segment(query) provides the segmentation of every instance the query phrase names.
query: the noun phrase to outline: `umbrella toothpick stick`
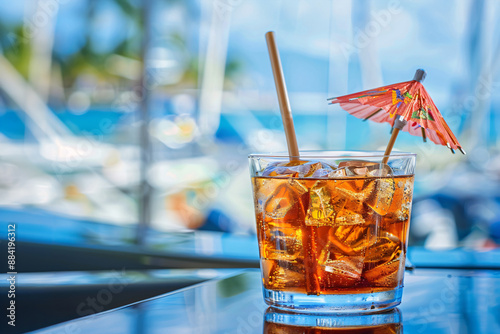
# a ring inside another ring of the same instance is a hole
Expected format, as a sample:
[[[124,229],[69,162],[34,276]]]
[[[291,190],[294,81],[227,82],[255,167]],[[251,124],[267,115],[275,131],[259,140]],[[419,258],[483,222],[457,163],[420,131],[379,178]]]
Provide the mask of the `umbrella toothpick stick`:
[[[282,120],[286,137],[289,155],[291,161],[299,161],[299,151],[296,138],[290,104],[289,101],[284,77],[283,73],[278,49],[276,44],[274,32],[270,31],[265,34],[270,59],[280,108]]]
[[[384,156],[382,163],[387,164],[391,152],[395,143],[397,137],[399,133],[407,123],[404,117],[400,115],[396,115],[396,117],[391,137],[385,151]],[[415,74],[413,80],[421,82],[425,79],[426,74],[424,70],[418,69]]]
[[[387,164],[389,157],[395,143],[397,137],[399,133],[407,123],[403,116],[395,116],[397,117],[394,123],[394,125],[391,137],[385,151],[384,156],[382,163]]]

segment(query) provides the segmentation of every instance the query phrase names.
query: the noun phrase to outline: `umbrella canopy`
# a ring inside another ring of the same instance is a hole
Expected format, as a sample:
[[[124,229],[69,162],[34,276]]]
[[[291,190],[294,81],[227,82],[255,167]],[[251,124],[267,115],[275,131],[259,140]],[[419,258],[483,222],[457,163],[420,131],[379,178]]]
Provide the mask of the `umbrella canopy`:
[[[339,97],[329,99],[331,104],[339,104],[345,110],[355,117],[382,123],[386,122],[399,129],[416,136],[422,136],[425,142],[427,137],[437,144],[448,146],[454,154],[454,149],[459,149],[464,155],[465,152],[447,124],[421,82],[425,77],[425,71],[418,69],[413,80],[364,91]]]

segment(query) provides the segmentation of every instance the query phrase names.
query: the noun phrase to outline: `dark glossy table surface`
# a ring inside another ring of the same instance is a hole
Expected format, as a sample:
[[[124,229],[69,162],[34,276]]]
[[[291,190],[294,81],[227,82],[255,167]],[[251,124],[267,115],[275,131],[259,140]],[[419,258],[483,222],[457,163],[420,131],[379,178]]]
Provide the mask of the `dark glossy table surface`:
[[[117,309],[64,323],[34,332],[37,333],[220,333],[262,333],[265,313],[267,308],[262,297],[260,274],[258,270],[243,270],[227,277],[219,278]],[[500,271],[488,270],[453,270],[418,269],[406,273],[403,301],[399,308],[402,319],[402,333],[500,333]]]

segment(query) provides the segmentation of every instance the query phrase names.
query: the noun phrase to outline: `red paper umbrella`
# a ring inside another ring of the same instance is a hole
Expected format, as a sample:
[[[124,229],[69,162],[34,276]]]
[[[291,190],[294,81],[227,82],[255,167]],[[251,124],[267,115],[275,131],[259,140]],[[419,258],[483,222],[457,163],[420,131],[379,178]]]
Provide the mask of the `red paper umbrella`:
[[[341,107],[355,117],[382,123],[387,122],[393,126],[393,133],[385,153],[386,157],[390,154],[396,138],[400,130],[406,131],[413,135],[422,136],[425,142],[427,137],[436,144],[445,145],[453,152],[457,149],[466,154],[457,139],[450,129],[429,95],[421,83],[426,75],[424,70],[418,69],[412,81],[404,82],[334,98],[329,99],[331,104],[339,103]]]

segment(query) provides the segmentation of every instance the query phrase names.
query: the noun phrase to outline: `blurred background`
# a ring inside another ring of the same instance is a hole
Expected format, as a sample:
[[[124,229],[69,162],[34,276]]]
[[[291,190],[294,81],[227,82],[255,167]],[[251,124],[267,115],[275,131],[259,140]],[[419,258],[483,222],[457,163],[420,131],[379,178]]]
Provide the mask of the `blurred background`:
[[[158,252],[199,253],[214,257],[256,259],[255,225],[247,156],[250,152],[275,152],[287,150],[264,35],[269,29],[276,32],[301,149],[360,150],[384,149],[389,137],[389,125],[360,121],[336,106],[327,105],[327,98],[411,79],[417,67],[427,70],[426,88],[468,154],[452,155],[449,150],[404,133],[397,140],[396,149],[418,153],[410,245],[433,249],[494,249],[500,244],[500,2],[487,0],[451,1],[305,1],[192,0],[22,0],[0,3],[0,220],[4,223],[17,223],[17,238],[29,245],[96,247],[125,251],[130,244]],[[29,270],[58,270],[57,266],[37,263],[32,253]],[[76,264],[68,258],[66,269]]]

